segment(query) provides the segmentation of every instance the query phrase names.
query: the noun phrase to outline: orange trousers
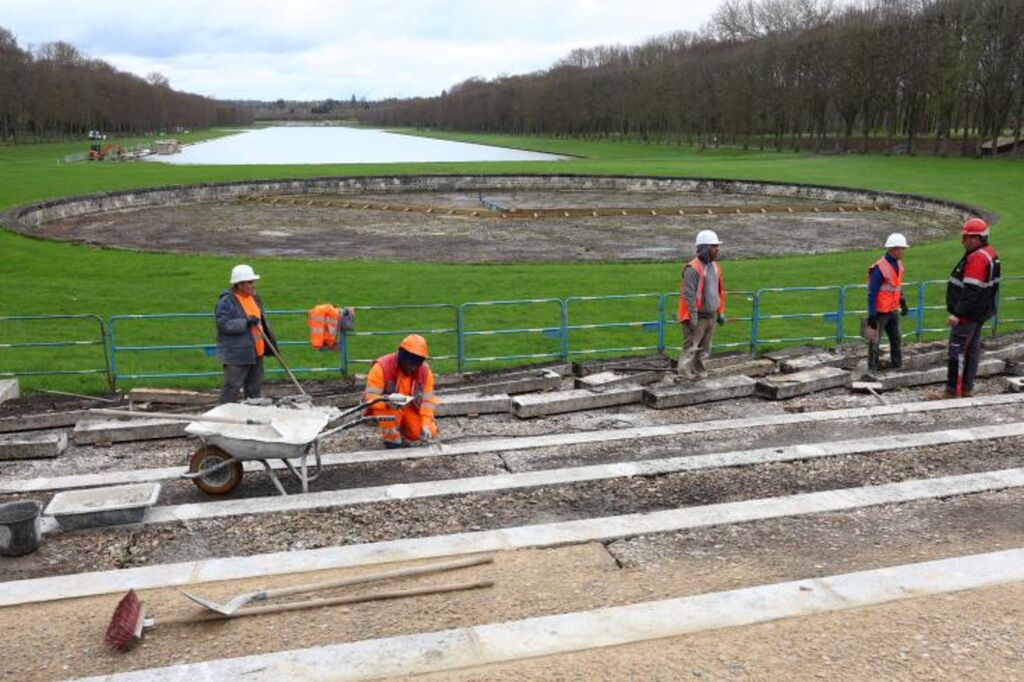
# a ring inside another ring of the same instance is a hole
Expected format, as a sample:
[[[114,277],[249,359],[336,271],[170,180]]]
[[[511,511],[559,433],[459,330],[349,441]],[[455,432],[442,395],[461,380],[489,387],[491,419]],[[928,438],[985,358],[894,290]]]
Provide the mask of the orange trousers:
[[[391,416],[397,419],[378,422],[383,440],[388,443],[400,444],[404,442],[416,442],[420,440],[423,423],[417,407],[410,406],[400,409],[393,409],[382,403],[374,406],[373,416]]]

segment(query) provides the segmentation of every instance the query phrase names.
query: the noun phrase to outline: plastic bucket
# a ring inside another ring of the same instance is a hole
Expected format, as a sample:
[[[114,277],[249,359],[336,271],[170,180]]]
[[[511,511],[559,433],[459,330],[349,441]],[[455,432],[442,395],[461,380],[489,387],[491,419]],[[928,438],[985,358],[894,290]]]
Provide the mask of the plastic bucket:
[[[40,515],[42,505],[37,500],[22,500],[0,504],[0,555],[11,557],[27,554],[38,549],[41,532]]]

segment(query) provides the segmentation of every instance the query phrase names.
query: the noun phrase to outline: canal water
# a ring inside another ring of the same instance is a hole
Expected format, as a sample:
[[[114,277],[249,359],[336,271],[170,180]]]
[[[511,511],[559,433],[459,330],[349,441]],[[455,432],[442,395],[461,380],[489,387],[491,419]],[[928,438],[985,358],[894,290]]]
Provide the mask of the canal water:
[[[394,133],[381,130],[341,127],[314,127],[280,126],[248,131],[184,147],[179,154],[148,156],[146,160],[175,164],[212,165],[366,164],[377,163],[454,162],[485,161],[556,161],[566,157],[514,149],[441,140]]]

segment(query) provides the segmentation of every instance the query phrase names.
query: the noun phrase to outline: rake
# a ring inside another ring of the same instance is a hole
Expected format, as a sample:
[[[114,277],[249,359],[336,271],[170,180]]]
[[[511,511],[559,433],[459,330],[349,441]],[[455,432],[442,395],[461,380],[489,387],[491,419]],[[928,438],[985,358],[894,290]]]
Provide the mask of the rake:
[[[104,636],[104,643],[111,648],[124,651],[143,638],[145,632],[160,625],[185,624],[228,620],[236,618],[329,606],[453,592],[493,587],[493,581],[478,581],[473,582],[424,587],[365,595],[318,599],[272,605],[259,606],[239,609],[229,616],[213,613],[165,618],[158,620],[147,616],[144,604],[132,589],[120,600]]]

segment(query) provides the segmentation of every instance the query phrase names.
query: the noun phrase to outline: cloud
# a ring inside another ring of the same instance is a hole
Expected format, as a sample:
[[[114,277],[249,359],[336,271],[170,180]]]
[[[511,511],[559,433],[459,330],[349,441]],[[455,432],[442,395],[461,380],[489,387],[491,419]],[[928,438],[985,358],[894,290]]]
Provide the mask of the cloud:
[[[471,76],[490,77],[545,69],[574,48],[605,44],[632,44],[655,35],[686,29],[694,30],[705,23],[719,0],[633,0],[629,3],[595,0],[516,0],[407,0],[385,3],[351,0],[218,0],[177,0],[172,3],[146,3],[105,0],[91,2],[0,0],[0,23],[13,31],[22,45],[37,45],[63,39],[85,53],[142,76],[155,70],[168,77],[174,88],[227,99],[312,99],[363,96],[372,99],[393,96],[433,95]]]

